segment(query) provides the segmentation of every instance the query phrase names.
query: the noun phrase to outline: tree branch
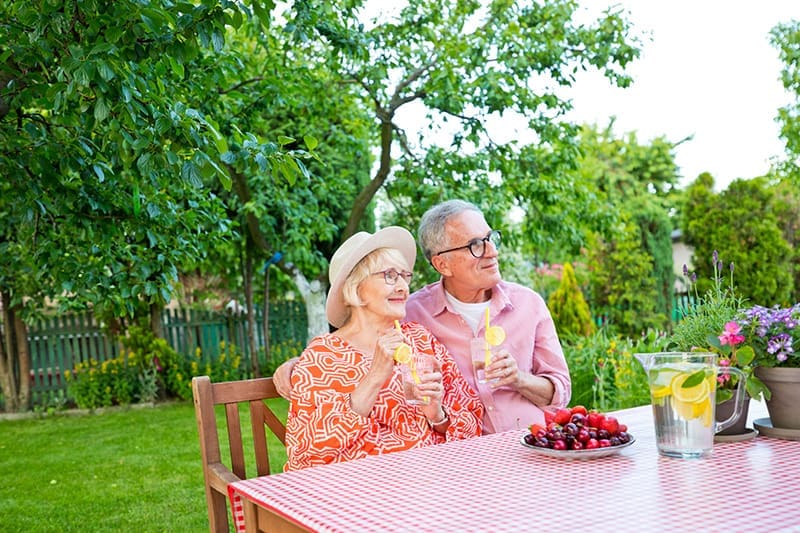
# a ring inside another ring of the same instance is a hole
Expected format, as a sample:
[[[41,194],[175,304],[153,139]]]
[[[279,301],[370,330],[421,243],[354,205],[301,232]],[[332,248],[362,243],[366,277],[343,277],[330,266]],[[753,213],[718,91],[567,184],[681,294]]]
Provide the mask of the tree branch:
[[[219,89],[217,94],[223,95],[233,91],[235,91],[244,86],[249,84],[258,82],[263,81],[264,77],[260,76],[252,78],[243,81],[227,89]]]

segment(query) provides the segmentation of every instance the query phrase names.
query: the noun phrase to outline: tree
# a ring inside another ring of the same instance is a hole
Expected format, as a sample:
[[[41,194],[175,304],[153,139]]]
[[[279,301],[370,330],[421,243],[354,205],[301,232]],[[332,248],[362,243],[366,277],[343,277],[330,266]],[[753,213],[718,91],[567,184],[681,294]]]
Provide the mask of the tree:
[[[5,178],[0,203],[0,250],[10,258],[0,269],[0,283],[5,323],[15,327],[8,329],[0,359],[0,377],[9,409],[26,408],[28,401],[24,319],[39,310],[45,297],[57,298],[65,307],[90,305],[107,318],[147,316],[155,330],[161,322],[153,319],[171,296],[179,269],[191,266],[205,255],[210,240],[224,239],[229,229],[219,200],[202,188],[202,180],[214,177],[229,186],[230,178],[218,161],[228,147],[214,122],[185,104],[184,95],[198,89],[198,77],[184,68],[204,47],[221,48],[228,26],[241,26],[245,20],[258,26],[269,23],[269,14],[258,0],[235,4],[224,1],[155,4],[129,1],[108,3],[80,0],[68,3],[10,1],[2,4],[0,66],[0,171]],[[291,155],[277,149],[263,155],[267,161],[286,164]]]
[[[783,63],[783,69],[781,73],[781,81],[787,92],[795,97],[794,101],[779,109],[777,119],[781,126],[781,137],[786,143],[786,150],[787,160],[783,163],[786,167],[786,173],[797,176],[800,171],[799,165],[800,157],[800,21],[793,21],[779,24],[772,28],[770,34],[771,44],[778,49],[780,59]]]
[[[609,215],[605,223],[586,225],[586,231],[593,231],[602,236],[601,249],[592,251],[595,260],[594,267],[591,271],[597,299],[592,301],[593,305],[608,306],[612,299],[617,301],[616,308],[608,311],[611,321],[626,331],[637,333],[644,327],[669,328],[674,280],[671,233],[673,224],[669,214],[677,194],[678,168],[674,159],[674,148],[683,141],[674,143],[660,136],[646,144],[640,143],[634,132],[617,138],[612,132],[614,121],[613,117],[602,131],[595,126],[583,128],[581,138],[582,155],[577,173],[580,179],[590,189],[596,191],[598,202],[604,204]],[[629,307],[627,302],[636,302],[638,317],[622,318],[619,314]],[[651,270],[641,270],[642,279],[632,280],[626,278],[646,263],[652,265]],[[639,240],[638,247],[645,255],[631,249],[631,257],[623,258],[624,250],[631,246],[636,247],[634,234]],[[641,301],[642,294],[652,295],[654,305]],[[616,263],[621,260],[632,261],[631,265],[621,266]],[[632,294],[621,294],[623,290],[632,290]]]
[[[711,259],[716,253],[726,268],[732,263],[735,270],[735,292],[750,305],[758,304],[768,307],[788,304],[793,290],[793,282],[791,272],[792,252],[783,236],[776,217],[774,193],[768,185],[767,177],[732,181],[727,189],[717,194],[712,191],[713,179],[707,175],[701,175],[687,190],[681,226],[688,245],[694,246],[694,264],[697,277],[696,288],[701,295],[711,289],[714,265]]]
[[[570,233],[565,218],[584,216],[587,201],[565,172],[575,163],[574,126],[557,120],[571,105],[557,96],[556,86],[570,86],[576,69],[599,68],[612,82],[625,87],[630,81],[623,68],[638,55],[624,17],[611,11],[594,24],[578,24],[572,20],[578,5],[568,0],[533,6],[523,2],[470,2],[415,0],[407,2],[393,20],[378,20],[365,24],[345,14],[296,2],[287,17],[289,27],[313,28],[324,40],[324,47],[311,31],[300,32],[305,44],[293,47],[292,54],[315,67],[308,72],[330,72],[327,83],[358,98],[363,109],[371,109],[372,146],[377,150],[377,164],[369,181],[358,189],[348,208],[347,220],[330,219],[337,237],[334,247],[360,227],[380,190],[386,196],[384,222],[413,226],[424,209],[445,196],[471,199],[486,209],[488,217],[503,220],[513,205],[527,214],[518,243],[529,249],[553,235]],[[287,259],[279,266],[293,278],[310,309],[317,309],[318,315],[309,317],[309,336],[328,330],[320,311],[327,284],[322,276],[311,281],[317,273]],[[490,134],[489,122],[513,115],[526,117],[528,131],[537,144],[495,141]],[[399,124],[414,103],[422,105],[429,128],[414,139]],[[298,182],[289,193],[294,197],[302,196],[308,183]],[[263,219],[261,231],[268,234],[271,221]],[[320,57],[326,59],[325,69],[318,68]],[[315,219],[307,210],[303,214],[310,222]],[[256,240],[257,228],[247,225]],[[448,139],[432,143],[431,137]]]
[[[577,282],[571,263],[565,263],[560,284],[548,299],[548,306],[553,316],[554,322],[559,335],[575,335],[588,336],[593,334],[596,330],[589,308]]]

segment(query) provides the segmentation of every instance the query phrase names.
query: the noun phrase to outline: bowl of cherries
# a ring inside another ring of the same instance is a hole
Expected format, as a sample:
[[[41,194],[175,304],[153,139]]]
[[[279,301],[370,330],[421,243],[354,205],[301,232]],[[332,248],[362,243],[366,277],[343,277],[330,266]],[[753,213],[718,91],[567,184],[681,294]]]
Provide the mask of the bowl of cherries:
[[[545,425],[531,424],[521,440],[522,444],[542,455],[571,459],[591,459],[616,454],[636,441],[627,431],[627,427],[613,416],[593,410],[589,411],[584,406],[578,405],[570,408],[561,408],[553,412],[545,411]]]

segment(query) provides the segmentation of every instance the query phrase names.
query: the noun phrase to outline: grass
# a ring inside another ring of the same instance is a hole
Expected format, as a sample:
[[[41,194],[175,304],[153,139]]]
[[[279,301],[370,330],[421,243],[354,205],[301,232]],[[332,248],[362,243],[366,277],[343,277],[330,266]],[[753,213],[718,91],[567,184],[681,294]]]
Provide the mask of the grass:
[[[0,471],[4,480],[0,487],[0,532],[103,532],[107,531],[170,532],[208,532],[208,524],[197,430],[192,403],[181,402],[145,407],[113,409],[100,414],[56,415],[39,418],[0,421]],[[270,462],[274,472],[281,472],[286,453],[273,436],[269,435]],[[286,401],[270,400],[270,405],[285,419]]]

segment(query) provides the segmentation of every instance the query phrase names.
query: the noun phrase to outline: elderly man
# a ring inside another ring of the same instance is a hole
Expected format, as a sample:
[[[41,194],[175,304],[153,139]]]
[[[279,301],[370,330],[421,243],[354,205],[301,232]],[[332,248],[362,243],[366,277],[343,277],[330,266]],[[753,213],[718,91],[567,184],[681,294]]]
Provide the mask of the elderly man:
[[[450,351],[468,381],[478,393],[485,407],[484,432],[489,433],[524,427],[535,422],[544,423],[542,408],[557,408],[567,405],[571,392],[569,373],[552,318],[541,296],[529,289],[515,283],[503,281],[498,264],[500,233],[489,226],[480,210],[472,204],[459,200],[450,200],[435,206],[424,214],[418,230],[417,239],[425,257],[441,276],[440,280],[413,293],[407,303],[405,320],[425,325]],[[489,323],[502,327],[506,334],[500,350],[486,370],[487,377],[496,377],[497,381],[490,385],[478,383],[473,367],[470,346],[474,339],[485,337],[487,309]]]
[[[533,423],[544,423],[543,409],[554,409],[567,405],[571,394],[571,385],[568,370],[552,318],[543,299],[536,292],[515,283],[503,281],[498,264],[500,233],[489,226],[480,210],[472,204],[461,200],[450,200],[434,206],[424,214],[419,227],[417,238],[424,255],[441,276],[440,280],[417,291],[408,298],[405,322],[417,322],[428,328],[448,349],[468,383],[475,389],[484,405],[483,432],[488,433],[524,428]],[[488,308],[488,323],[504,330],[506,337],[485,372],[488,383],[479,382],[473,365],[470,345],[476,340],[485,338]],[[280,393],[288,398],[290,392],[291,360],[277,369],[274,377]]]

